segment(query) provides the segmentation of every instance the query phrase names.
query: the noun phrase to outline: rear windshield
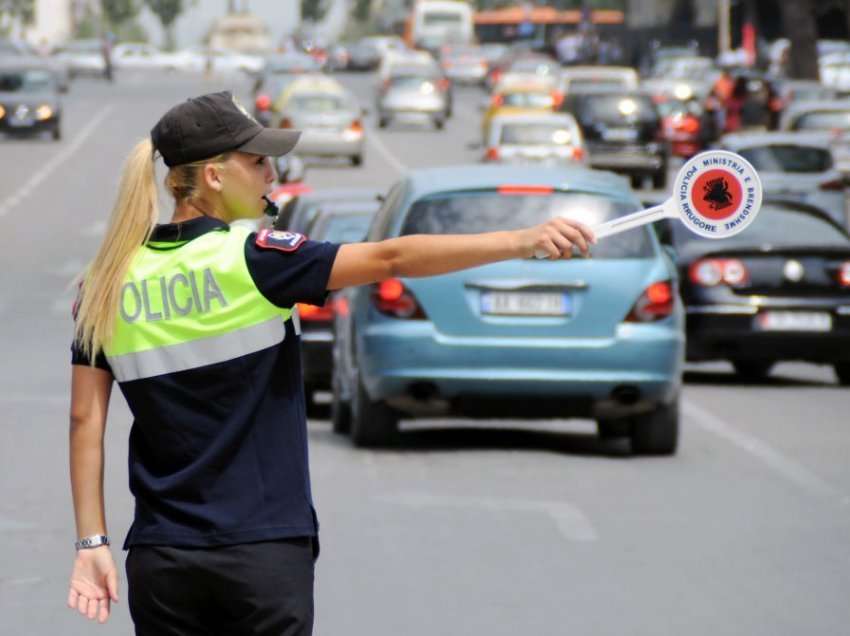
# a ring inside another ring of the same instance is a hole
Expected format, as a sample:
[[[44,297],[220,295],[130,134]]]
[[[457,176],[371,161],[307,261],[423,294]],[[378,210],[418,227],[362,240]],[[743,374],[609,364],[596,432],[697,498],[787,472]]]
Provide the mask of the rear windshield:
[[[644,96],[625,96],[613,94],[603,95],[585,95],[579,101],[580,117],[606,123],[620,123],[624,121],[650,121],[657,118],[657,112],[651,100]]]
[[[759,247],[763,245],[769,245],[781,247],[792,246],[834,246],[850,248],[850,239],[837,227],[827,221],[816,216],[796,209],[776,205],[766,204],[752,224],[740,233],[723,239],[722,243],[723,247]],[[717,244],[716,239],[704,238],[690,232],[683,223],[672,223],[675,241],[679,245],[696,241],[712,241]]]
[[[347,243],[360,242],[364,240],[368,231],[372,217],[372,213],[361,214],[328,215],[321,217],[316,221],[315,226],[311,234],[311,238],[336,243]]]
[[[592,226],[596,224],[635,211],[627,203],[596,194],[582,193],[557,193],[549,195],[505,194],[488,191],[450,192],[430,196],[413,203],[406,217],[401,234],[468,234],[504,230],[514,230],[539,224],[558,216],[573,218]],[[593,258],[648,258],[654,254],[652,242],[645,228],[607,237],[592,248]]]
[[[294,96],[292,102],[294,107],[299,110],[306,111],[310,113],[321,113],[332,112],[344,109],[344,104],[342,99],[337,96],[331,95],[317,94],[315,95],[302,95]]]
[[[769,172],[812,173],[823,172],[831,169],[833,165],[832,156],[828,149],[795,145],[771,145],[741,149],[739,153],[758,170]]]
[[[527,123],[504,124],[501,128],[500,143],[510,145],[564,145],[573,143],[572,131],[567,127],[559,124],[533,123]]]
[[[831,129],[850,130],[850,109],[846,110],[818,111],[805,114],[798,118],[794,126],[795,130],[824,130]]]
[[[553,95],[549,92],[515,92],[502,95],[502,104],[509,107],[528,108],[551,108],[553,105]]]
[[[0,92],[29,92],[49,89],[52,82],[52,77],[50,72],[45,70],[27,70],[23,71],[6,71],[0,72]]]
[[[391,83],[394,88],[402,88],[414,90],[426,90],[426,91],[435,89],[434,82],[426,77],[418,76],[396,76],[391,79]]]

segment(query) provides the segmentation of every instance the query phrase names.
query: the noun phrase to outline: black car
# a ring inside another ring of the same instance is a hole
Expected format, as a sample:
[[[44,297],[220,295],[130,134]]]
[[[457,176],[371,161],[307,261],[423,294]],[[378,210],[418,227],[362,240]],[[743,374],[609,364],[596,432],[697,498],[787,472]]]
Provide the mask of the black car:
[[[692,233],[680,222],[665,222],[661,227],[662,241],[672,243],[680,275],[680,289],[687,312],[687,357],[688,361],[729,360],[740,375],[755,380],[766,378],[775,362],[795,360],[833,365],[842,385],[850,384],[850,236],[821,209],[792,201],[766,201],[756,220],[741,233],[719,241],[700,237]]]
[[[574,115],[582,130],[592,167],[625,174],[631,177],[633,187],[640,187],[646,177],[651,177],[654,189],[663,189],[666,185],[669,153],[667,145],[663,140],[663,132],[661,117],[651,97],[645,93],[617,90],[589,88],[568,93],[560,109]]]
[[[28,135],[49,132],[54,140],[61,140],[61,104],[57,79],[53,71],[48,67],[34,63],[22,63],[13,59],[0,63],[0,132],[11,135]]]
[[[303,379],[305,387],[305,394],[309,414],[315,415],[317,411],[314,393],[320,390],[327,390],[331,389],[334,314],[338,307],[336,296],[331,295],[323,306],[298,304],[301,329]],[[307,229],[311,239],[336,243],[349,243],[360,242],[364,240],[372,218],[379,207],[378,200],[349,203],[331,203],[322,208]]]

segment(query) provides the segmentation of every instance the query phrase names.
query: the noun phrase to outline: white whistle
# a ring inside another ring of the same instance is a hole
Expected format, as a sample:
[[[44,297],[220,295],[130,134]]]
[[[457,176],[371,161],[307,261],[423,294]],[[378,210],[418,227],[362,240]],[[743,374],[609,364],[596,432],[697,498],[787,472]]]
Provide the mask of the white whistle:
[[[689,229],[700,236],[716,239],[726,238],[742,231],[755,219],[761,207],[763,190],[760,179],[756,171],[748,161],[739,155],[728,151],[713,150],[698,154],[685,163],[678,172],[674,184],[672,196],[659,205],[638,211],[591,227],[597,239],[603,238],[666,218],[678,218]],[[534,256],[541,259],[549,258],[549,253],[539,249]]]

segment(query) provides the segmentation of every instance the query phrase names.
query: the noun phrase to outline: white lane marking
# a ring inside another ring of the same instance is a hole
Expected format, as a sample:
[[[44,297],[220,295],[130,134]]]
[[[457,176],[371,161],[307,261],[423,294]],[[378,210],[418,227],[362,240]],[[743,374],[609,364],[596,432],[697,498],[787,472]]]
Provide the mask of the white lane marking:
[[[832,498],[839,499],[846,503],[850,500],[828,483],[799,463],[768,444],[762,440],[735,428],[715,415],[705,410],[688,400],[683,400],[682,407],[685,415],[703,429],[723,439],[753,456],[780,475],[813,495],[824,498]]]
[[[371,144],[393,168],[399,175],[403,175],[409,171],[409,168],[395,156],[381,139],[378,132],[375,129],[367,128],[367,143]]]
[[[532,512],[546,514],[555,522],[561,534],[569,541],[588,542],[597,540],[597,535],[587,516],[576,506],[562,501],[540,500],[516,500],[500,498],[432,495],[424,493],[401,493],[394,495],[378,497],[379,501],[417,508],[431,507],[487,510],[497,512]]]
[[[81,147],[113,109],[113,105],[106,105],[92,117],[89,122],[67,146],[63,148],[49,160],[16,191],[0,202],[0,217],[5,216],[21,203],[29,197],[32,192],[56,170],[59,166],[70,158]]]

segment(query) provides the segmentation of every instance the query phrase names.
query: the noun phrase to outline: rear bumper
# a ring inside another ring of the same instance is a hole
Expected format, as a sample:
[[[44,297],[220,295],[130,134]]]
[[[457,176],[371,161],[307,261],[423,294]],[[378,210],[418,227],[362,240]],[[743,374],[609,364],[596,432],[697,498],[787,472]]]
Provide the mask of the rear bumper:
[[[830,363],[850,360],[850,308],[849,304],[841,307],[792,307],[787,310],[800,309],[829,312],[832,316],[832,328],[829,332],[777,331],[765,331],[758,329],[755,325],[758,310],[754,308],[747,313],[748,307],[739,308],[739,313],[733,313],[733,307],[723,311],[711,306],[689,307],[686,324],[687,340],[687,360],[692,361],[723,360],[762,360],[785,361],[795,360],[822,363]],[[770,309],[786,310],[782,306]]]
[[[684,358],[684,335],[670,324],[639,325],[621,324],[613,338],[567,339],[449,337],[436,332],[431,322],[411,322],[404,324],[374,324],[365,329],[358,343],[359,350],[369,353],[360,357],[360,375],[372,399],[385,400],[407,412],[427,411],[435,404],[443,410],[458,412],[460,403],[482,400],[511,404],[526,415],[549,400],[555,400],[561,415],[612,416],[647,409],[661,402],[669,402],[679,389]],[[532,403],[517,398],[533,398]]]
[[[11,125],[8,121],[9,117],[0,118],[0,132],[12,135],[16,134],[25,135],[34,134],[46,131],[52,131],[60,125],[60,117],[53,117],[49,119],[40,121],[34,121],[25,125]]]

